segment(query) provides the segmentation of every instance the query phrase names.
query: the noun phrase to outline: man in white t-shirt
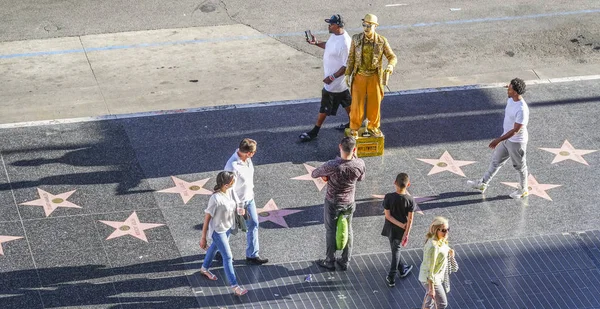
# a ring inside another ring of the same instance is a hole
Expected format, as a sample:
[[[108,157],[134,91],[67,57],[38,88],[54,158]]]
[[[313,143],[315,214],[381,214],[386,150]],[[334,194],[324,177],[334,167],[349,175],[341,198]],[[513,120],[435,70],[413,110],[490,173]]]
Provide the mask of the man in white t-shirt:
[[[239,147],[232,155],[226,164],[223,170],[235,173],[236,180],[233,188],[243,206],[246,210],[247,214],[246,224],[248,229],[247,236],[246,263],[250,264],[261,265],[267,263],[268,259],[261,258],[259,255],[259,243],[258,232],[259,224],[258,215],[254,199],[254,185],[253,181],[254,171],[254,167],[251,159],[256,152],[257,147],[257,143],[254,139],[244,138],[240,143]]]
[[[344,30],[344,22],[341,15],[337,14],[325,20],[329,25],[328,27],[331,34],[328,40],[324,42],[317,41],[314,36],[306,39],[308,43],[319,47],[325,49],[323,59],[324,77],[321,104],[316,123],[313,129],[300,135],[299,137],[301,141],[309,141],[316,138],[325,119],[328,115],[335,116],[340,105],[350,114],[351,96],[345,78],[346,64],[348,57],[351,42],[351,38]],[[342,130],[350,126],[349,124],[342,124],[335,129]]]
[[[489,168],[480,181],[468,181],[469,186],[483,193],[487,189],[489,181],[492,179],[506,161],[510,158],[514,168],[519,172],[519,188],[509,196],[517,200],[529,195],[527,182],[528,172],[526,161],[526,150],[528,139],[528,134],[527,127],[529,120],[529,108],[522,96],[526,90],[525,82],[521,79],[515,77],[508,86],[508,96],[503,125],[503,135],[495,139],[489,144],[489,148],[495,149],[492,156],[492,160]]]

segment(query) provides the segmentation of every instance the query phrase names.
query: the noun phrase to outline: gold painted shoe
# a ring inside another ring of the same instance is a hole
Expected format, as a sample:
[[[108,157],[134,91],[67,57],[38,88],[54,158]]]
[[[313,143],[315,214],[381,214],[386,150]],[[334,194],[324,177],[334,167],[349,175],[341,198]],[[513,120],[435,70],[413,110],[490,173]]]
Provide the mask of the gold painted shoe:
[[[374,128],[372,129],[368,129],[368,130],[371,135],[371,136],[376,137],[382,137],[383,135],[380,129],[378,128]]]
[[[358,131],[356,130],[350,130],[350,136],[356,138],[354,139],[358,138]]]

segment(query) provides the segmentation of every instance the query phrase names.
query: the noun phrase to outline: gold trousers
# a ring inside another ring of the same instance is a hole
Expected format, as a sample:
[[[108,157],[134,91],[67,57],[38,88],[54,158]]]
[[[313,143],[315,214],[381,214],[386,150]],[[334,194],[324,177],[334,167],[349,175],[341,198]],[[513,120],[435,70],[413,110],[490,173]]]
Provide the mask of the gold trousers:
[[[383,88],[381,87],[378,73],[371,76],[364,76],[356,74],[353,78],[351,91],[352,99],[350,117],[350,128],[353,130],[359,130],[363,120],[366,100],[366,117],[369,121],[368,125],[368,129],[375,129],[380,127],[380,104],[384,94]]]

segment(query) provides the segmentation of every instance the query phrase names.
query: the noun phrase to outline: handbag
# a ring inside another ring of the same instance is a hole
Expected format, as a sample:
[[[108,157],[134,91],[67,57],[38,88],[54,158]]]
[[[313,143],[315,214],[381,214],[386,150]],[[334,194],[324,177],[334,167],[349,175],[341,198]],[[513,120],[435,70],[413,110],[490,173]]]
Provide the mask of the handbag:
[[[240,230],[243,232],[247,232],[248,230],[245,217],[244,215],[239,215],[236,210],[235,217],[235,221],[236,229]]]
[[[450,293],[450,274],[458,271],[458,264],[454,256],[452,256],[448,255],[448,261],[444,277],[443,284],[444,289],[446,293]]]

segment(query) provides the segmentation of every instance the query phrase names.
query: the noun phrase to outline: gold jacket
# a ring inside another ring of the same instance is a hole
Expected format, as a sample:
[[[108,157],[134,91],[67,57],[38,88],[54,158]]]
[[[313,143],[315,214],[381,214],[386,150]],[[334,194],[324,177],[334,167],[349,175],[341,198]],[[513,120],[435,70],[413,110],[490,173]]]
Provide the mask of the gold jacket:
[[[380,83],[383,84],[383,74],[384,72],[382,59],[385,54],[389,65],[396,66],[397,62],[397,58],[390,46],[386,38],[376,33],[374,35],[373,66],[377,67]],[[362,60],[362,47],[364,40],[365,33],[363,32],[352,36],[351,46],[347,63],[345,75],[353,75],[357,73]]]

